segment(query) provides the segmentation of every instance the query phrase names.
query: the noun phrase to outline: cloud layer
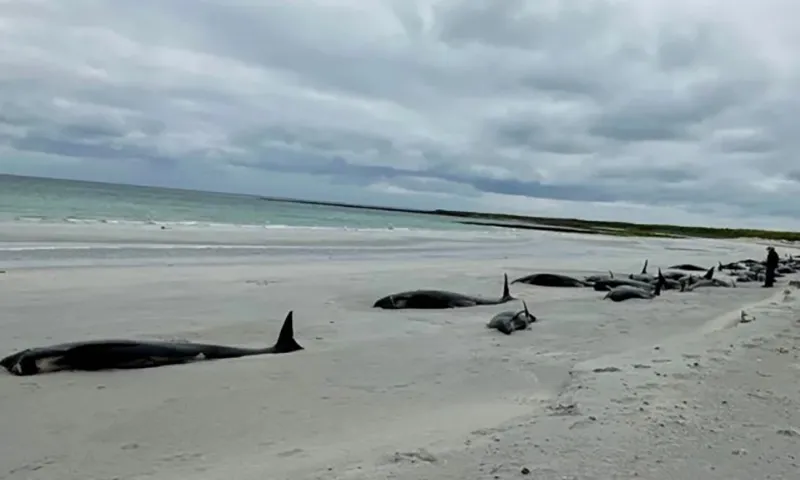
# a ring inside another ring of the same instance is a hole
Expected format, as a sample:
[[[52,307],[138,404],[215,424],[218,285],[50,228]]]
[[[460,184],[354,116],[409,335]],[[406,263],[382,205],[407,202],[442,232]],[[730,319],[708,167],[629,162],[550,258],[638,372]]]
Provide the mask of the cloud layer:
[[[472,209],[669,223],[730,224],[784,228],[800,227],[800,161],[794,157],[800,149],[800,4],[794,0],[735,2],[719,0],[500,0],[307,0],[302,2],[213,0],[0,0],[0,171],[417,207]]]

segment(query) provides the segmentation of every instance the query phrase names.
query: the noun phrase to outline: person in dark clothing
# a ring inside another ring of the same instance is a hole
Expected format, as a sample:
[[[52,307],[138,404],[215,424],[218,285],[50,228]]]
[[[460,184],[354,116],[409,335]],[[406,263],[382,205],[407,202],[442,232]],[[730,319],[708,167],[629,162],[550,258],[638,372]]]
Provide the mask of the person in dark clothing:
[[[766,265],[765,282],[763,287],[773,287],[775,280],[775,273],[778,266],[779,260],[779,256],[773,247],[771,246],[767,248],[768,252],[766,261]]]

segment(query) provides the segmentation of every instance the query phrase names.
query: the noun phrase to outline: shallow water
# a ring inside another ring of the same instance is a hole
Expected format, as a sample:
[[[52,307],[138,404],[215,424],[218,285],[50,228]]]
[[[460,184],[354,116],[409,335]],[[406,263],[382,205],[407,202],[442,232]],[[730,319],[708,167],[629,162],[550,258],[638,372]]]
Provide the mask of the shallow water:
[[[234,225],[278,229],[288,227],[378,229],[392,228],[446,230],[474,230],[480,227],[464,225],[446,217],[387,211],[378,211],[268,200],[257,196],[206,192],[79,181],[0,175],[0,221],[28,223],[129,224],[154,224],[173,226],[197,226]]]

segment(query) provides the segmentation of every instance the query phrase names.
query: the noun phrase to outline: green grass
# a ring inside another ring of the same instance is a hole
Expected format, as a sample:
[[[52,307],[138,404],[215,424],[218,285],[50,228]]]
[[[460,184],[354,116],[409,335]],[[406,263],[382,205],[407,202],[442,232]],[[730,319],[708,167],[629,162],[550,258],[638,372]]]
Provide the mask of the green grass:
[[[800,241],[800,232],[747,229],[651,224],[640,224],[624,222],[598,221],[561,218],[531,217],[518,215],[452,211],[446,210],[434,210],[433,214],[470,219],[466,223],[490,223],[496,226],[517,226],[523,228],[527,227],[544,230],[575,231],[588,234],[601,234],[617,236],[654,237],[691,237],[724,239],[747,238],[754,238],[777,241]]]
[[[775,241],[800,242],[800,232],[749,229],[723,228],[654,224],[640,224],[625,222],[597,221],[571,218],[554,218],[517,215],[446,210],[426,210],[347,204],[343,203],[261,197],[266,200],[281,201],[292,203],[323,205],[359,209],[400,212],[442,216],[457,218],[459,223],[539,230],[630,237],[665,237],[680,238],[687,237],[725,239],[754,238]]]

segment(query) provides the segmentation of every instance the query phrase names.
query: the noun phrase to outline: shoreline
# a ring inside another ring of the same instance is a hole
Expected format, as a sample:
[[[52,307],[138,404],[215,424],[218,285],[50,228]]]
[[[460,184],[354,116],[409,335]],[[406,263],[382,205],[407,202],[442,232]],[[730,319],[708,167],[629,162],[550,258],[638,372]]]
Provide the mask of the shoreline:
[[[110,184],[97,182],[0,174],[0,180],[16,179],[20,180],[67,181],[80,184],[98,186],[114,186],[124,188],[145,188],[166,192],[199,193],[234,198],[244,198],[255,201],[266,201],[300,205],[310,205],[334,207],[362,211],[399,213],[425,217],[438,217],[455,231],[464,226],[470,227],[483,226],[497,228],[581,232],[587,234],[628,237],[653,237],[735,239],[747,238],[767,241],[800,242],[800,233],[788,231],[730,228],[715,228],[700,226],[687,226],[664,224],[644,224],[571,218],[540,217],[528,215],[448,210],[444,209],[423,209],[403,208],[373,205],[361,205],[338,202],[296,199],[224,192],[203,192],[183,189],[138,185]],[[283,225],[256,224],[247,226],[259,228],[283,228]],[[141,220],[137,222],[169,225],[170,221],[148,221]],[[64,222],[74,221],[79,223],[85,221],[78,218],[67,217],[60,220]],[[114,223],[121,220],[107,219],[97,219],[90,222],[105,222]],[[35,221],[44,218],[33,215],[26,220]],[[199,223],[194,220],[174,223]],[[22,222],[27,221],[22,217],[17,217],[17,221]],[[440,226],[439,230],[451,230]],[[392,230],[391,224],[385,227]],[[432,228],[428,226],[420,228]]]
[[[0,267],[8,270],[29,267],[84,266],[154,264],[245,262],[366,261],[379,262],[408,256],[433,259],[452,258],[462,262],[499,260],[513,257],[524,258],[528,266],[535,269],[558,267],[560,263],[552,258],[573,257],[583,265],[582,271],[607,270],[605,254],[612,263],[615,258],[625,259],[624,269],[638,269],[644,259],[633,253],[645,243],[661,247],[649,254],[652,262],[667,262],[677,254],[687,261],[700,261],[710,252],[719,252],[712,264],[729,256],[762,255],[753,248],[753,242],[705,239],[661,238],[647,240],[627,237],[610,237],[567,232],[497,229],[482,231],[298,229],[243,229],[227,226],[200,227],[182,226],[163,230],[153,225],[111,224],[17,224],[0,221]]]
[[[519,302],[446,311],[384,311],[371,308],[372,301],[388,293],[419,288],[439,288],[492,297],[500,294],[504,271],[512,279],[539,270],[579,276],[611,269],[619,273],[638,271],[646,258],[653,270],[683,261],[705,265],[763,254],[763,246],[745,242],[686,239],[638,239],[529,231],[454,236],[405,232],[244,232],[223,228],[162,230],[121,226],[37,226],[22,230],[0,223],[0,288],[4,293],[0,355],[22,348],[90,338],[158,338],[253,346],[272,342],[287,311],[295,311],[295,337],[305,350],[285,355],[245,358],[126,372],[61,373],[29,378],[0,375],[0,402],[15,415],[0,416],[0,429],[15,432],[15,441],[0,453],[0,479],[73,480],[95,478],[186,480],[211,478],[365,480],[375,478],[454,480],[479,477],[518,478],[523,467],[539,479],[584,478],[668,478],[669,460],[659,442],[668,438],[677,458],[691,458],[697,437],[681,438],[681,428],[670,423],[675,407],[698,397],[684,414],[694,422],[706,421],[720,405],[713,400],[722,393],[748,416],[781,414],[774,403],[758,407],[739,401],[751,391],[749,377],[735,373],[737,384],[730,385],[720,369],[756,365],[782,383],[770,388],[797,388],[780,361],[794,354],[770,356],[767,364],[746,359],[758,349],[745,347],[759,337],[784,342],[800,307],[796,290],[783,294],[790,276],[769,291],[753,284],[680,293],[670,291],[653,301],[608,302],[595,290],[511,285],[511,294],[524,301],[539,320],[528,330],[505,336],[484,326],[496,312],[519,308]],[[254,241],[280,246],[303,246],[297,255],[278,247],[268,254],[248,252],[236,258],[215,249],[204,256],[177,244],[213,242],[238,248]],[[730,451],[681,472],[683,478],[730,479]],[[716,428],[753,450],[752,436],[740,427],[729,429],[716,420]],[[775,434],[760,445],[791,451],[793,439]],[[788,456],[767,465],[744,456],[756,468],[791,470]],[[757,321],[738,326],[736,313],[744,307]],[[21,266],[7,269],[2,246],[23,247],[6,254]],[[86,248],[79,262],[70,247],[82,242]],[[136,250],[135,241],[167,242]],[[32,244],[51,245],[55,250],[24,250]],[[69,269],[53,268],[60,261],[76,262]],[[134,254],[108,259],[108,250]],[[737,345],[729,354],[711,351]],[[800,392],[781,393],[796,402]],[[703,466],[717,461],[716,473]],[[36,259],[41,268],[24,268]]]
[[[262,199],[279,202],[312,205],[330,206],[362,210],[383,211],[458,218],[457,223],[468,225],[484,225],[502,228],[514,228],[560,232],[569,232],[615,236],[690,238],[730,239],[752,238],[766,240],[779,240],[791,242],[800,242],[800,233],[789,231],[691,226],[668,224],[647,224],[624,222],[552,217],[540,217],[529,215],[463,211],[440,209],[427,210],[350,204],[344,203],[268,197],[261,196]]]

